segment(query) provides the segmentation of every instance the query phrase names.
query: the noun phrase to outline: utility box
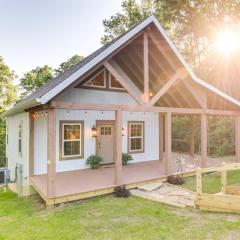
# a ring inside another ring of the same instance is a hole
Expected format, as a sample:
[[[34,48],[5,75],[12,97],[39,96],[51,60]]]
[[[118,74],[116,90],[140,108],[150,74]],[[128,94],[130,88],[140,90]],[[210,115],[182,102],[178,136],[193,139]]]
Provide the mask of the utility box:
[[[2,168],[0,168],[0,184],[4,184],[6,185],[10,180],[10,170],[8,168],[4,167]]]

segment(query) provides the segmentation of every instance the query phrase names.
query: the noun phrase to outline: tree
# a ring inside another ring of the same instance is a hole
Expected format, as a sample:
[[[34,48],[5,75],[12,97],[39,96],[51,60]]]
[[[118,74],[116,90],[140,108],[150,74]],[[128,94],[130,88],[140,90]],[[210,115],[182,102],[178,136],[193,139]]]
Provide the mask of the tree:
[[[37,67],[34,69],[24,74],[24,76],[21,80],[20,78],[20,86],[22,91],[21,97],[24,97],[30,93],[34,92],[36,89],[40,87],[52,78],[53,78],[53,70],[50,66],[46,65],[42,67]]]
[[[76,54],[65,62],[61,63],[59,66],[59,68],[54,70],[56,75],[57,75],[64,72],[64,71],[68,69],[72,66],[79,62],[79,61],[83,59],[83,56],[78,55]]]
[[[136,0],[124,0],[122,3],[122,11],[115,14],[108,19],[103,20],[104,29],[105,35],[101,38],[101,42],[104,44],[110,41],[119,35],[123,33],[149,16],[154,14],[159,20],[163,25],[168,30],[172,22],[172,15],[165,12],[163,10],[164,1],[150,0],[142,0],[140,4],[137,3]]]
[[[9,107],[16,101],[17,97],[16,91],[16,87],[13,82],[14,78],[16,77],[13,71],[11,71],[7,65],[4,62],[3,58],[0,55],[0,167],[5,166],[6,160],[6,153],[5,149],[6,141],[6,120],[4,114],[7,108]]]

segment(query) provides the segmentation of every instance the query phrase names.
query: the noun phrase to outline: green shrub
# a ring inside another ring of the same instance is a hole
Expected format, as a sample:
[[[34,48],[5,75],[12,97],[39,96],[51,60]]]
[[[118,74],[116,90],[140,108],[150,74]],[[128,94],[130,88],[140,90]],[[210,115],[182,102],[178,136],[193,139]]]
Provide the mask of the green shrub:
[[[129,163],[127,162],[133,160],[132,156],[130,154],[126,153],[122,153],[122,165],[126,165]]]
[[[99,168],[100,163],[103,161],[102,157],[101,157],[97,155],[92,155],[90,156],[89,156],[86,162],[87,164],[91,166],[92,169],[96,169]]]

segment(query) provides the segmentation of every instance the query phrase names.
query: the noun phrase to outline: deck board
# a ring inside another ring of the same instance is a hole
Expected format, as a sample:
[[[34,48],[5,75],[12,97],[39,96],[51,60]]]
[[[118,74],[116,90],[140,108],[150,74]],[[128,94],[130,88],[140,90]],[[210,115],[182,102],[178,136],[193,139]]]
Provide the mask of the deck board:
[[[98,169],[89,169],[70,171],[64,172],[60,172],[56,174],[56,192],[55,194],[56,198],[66,196],[83,193],[89,192],[97,190],[110,188],[115,187],[114,171],[114,167],[102,167]],[[123,184],[126,185],[151,180],[158,179],[166,177],[164,171],[161,160],[155,160],[153,161],[149,161],[134,163],[132,163],[126,166],[123,166]],[[31,178],[33,185],[37,187],[37,191],[40,191],[42,195],[47,196],[47,175],[46,174],[42,175],[38,175]],[[186,173],[194,171],[197,166],[196,161],[190,161],[187,159],[183,165],[183,172]],[[208,166],[218,166],[221,162],[214,159],[208,159]],[[173,173],[177,172],[177,165],[174,163],[172,163],[172,169]]]

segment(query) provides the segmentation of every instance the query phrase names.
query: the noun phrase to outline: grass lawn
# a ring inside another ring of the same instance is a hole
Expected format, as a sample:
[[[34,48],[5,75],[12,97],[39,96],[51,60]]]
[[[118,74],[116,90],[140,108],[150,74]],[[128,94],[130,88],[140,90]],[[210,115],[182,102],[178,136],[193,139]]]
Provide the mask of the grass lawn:
[[[13,193],[8,191],[4,192],[0,189],[0,240],[7,239],[22,240],[55,239],[74,239],[105,240],[118,239],[155,240],[174,239],[181,240],[194,239],[198,240],[205,239],[240,239],[240,215],[229,215],[213,213],[200,212],[196,210],[186,209],[179,209],[170,207],[154,202],[135,197],[131,197],[127,199],[120,199],[116,198],[111,195],[98,197],[62,206],[49,210],[44,209],[37,198],[27,199],[20,199]]]

